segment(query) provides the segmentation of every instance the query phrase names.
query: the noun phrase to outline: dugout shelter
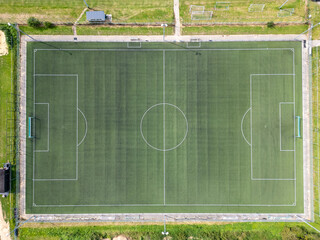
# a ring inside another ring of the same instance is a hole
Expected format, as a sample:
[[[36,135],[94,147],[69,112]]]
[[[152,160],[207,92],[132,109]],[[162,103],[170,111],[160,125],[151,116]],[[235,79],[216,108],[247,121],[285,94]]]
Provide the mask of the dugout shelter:
[[[0,169],[0,194],[4,197],[8,196],[10,189],[10,165],[9,163],[5,163],[3,168]]]

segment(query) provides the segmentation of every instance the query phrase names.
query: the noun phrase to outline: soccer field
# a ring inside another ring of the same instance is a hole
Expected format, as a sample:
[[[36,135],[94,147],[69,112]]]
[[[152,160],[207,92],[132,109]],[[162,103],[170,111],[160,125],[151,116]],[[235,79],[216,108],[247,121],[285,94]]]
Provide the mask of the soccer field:
[[[301,42],[207,42],[175,43],[93,43],[32,42],[27,45],[27,89],[26,204],[26,214],[47,213],[259,213],[304,213],[303,188],[302,133],[302,80]]]

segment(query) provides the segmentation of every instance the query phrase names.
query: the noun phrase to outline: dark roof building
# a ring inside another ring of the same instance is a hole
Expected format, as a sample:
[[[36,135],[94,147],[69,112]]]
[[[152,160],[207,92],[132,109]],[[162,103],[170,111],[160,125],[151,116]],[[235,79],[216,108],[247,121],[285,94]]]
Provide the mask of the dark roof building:
[[[103,22],[107,19],[106,18],[104,11],[87,11],[86,14],[87,21],[92,22]]]
[[[0,170],[0,194],[4,197],[8,195],[10,190],[10,164],[5,164],[3,169],[2,167]]]

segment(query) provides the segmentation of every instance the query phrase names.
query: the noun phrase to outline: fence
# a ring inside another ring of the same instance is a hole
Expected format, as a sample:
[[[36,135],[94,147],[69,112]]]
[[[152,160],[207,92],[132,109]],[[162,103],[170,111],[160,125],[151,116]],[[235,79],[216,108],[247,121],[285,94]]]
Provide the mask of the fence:
[[[320,220],[320,161],[319,155],[320,151],[320,115],[319,117],[320,109],[320,92],[319,80],[320,82],[319,75],[319,50],[317,46],[313,51],[313,55],[312,64],[310,64],[312,68],[311,74],[312,82],[312,123],[312,143],[313,143],[311,147],[313,151],[313,186],[314,198],[313,196],[314,202],[314,210],[315,220],[318,221]]]

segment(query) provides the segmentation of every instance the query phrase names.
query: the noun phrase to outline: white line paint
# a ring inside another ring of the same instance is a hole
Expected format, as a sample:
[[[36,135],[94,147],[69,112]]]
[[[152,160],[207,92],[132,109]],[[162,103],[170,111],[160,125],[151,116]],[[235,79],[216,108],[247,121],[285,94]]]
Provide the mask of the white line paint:
[[[275,207],[279,206],[280,207],[284,206],[291,207],[296,205],[294,204],[246,204],[166,204],[166,206],[174,206],[178,207],[187,206],[197,206],[201,207],[210,206],[221,206],[246,207],[244,206],[250,207],[254,207],[252,206],[259,207]],[[162,204],[100,204],[84,205],[80,204],[82,205],[35,205],[35,207],[96,207],[101,206],[110,207],[114,206],[125,207],[144,206],[156,206],[160,207],[164,205]]]
[[[165,204],[168,206],[294,206],[297,204],[278,204],[274,205],[268,204]],[[35,205],[33,206],[42,207],[64,207],[87,206],[163,206],[163,204],[120,204],[113,205],[115,204],[95,205]],[[268,48],[265,49],[197,49],[203,51],[211,51],[211,50],[215,51],[226,50],[230,51],[235,50],[237,51],[242,50],[292,50],[288,48],[274,48],[276,49]],[[62,49],[60,50],[81,51],[130,51],[131,49]],[[162,51],[164,50],[150,49],[140,49],[139,51]],[[189,51],[191,50],[179,49],[169,49],[165,51]],[[58,51],[61,49],[34,49],[37,50],[43,50]],[[61,76],[61,74],[50,74],[53,76]],[[267,179],[270,180],[288,180],[286,179]],[[70,76],[77,76],[78,79],[78,74],[70,74]],[[294,76],[294,74],[280,74],[283,75],[290,75]],[[252,112],[251,115],[251,124],[252,122]],[[78,97],[78,90],[77,92],[77,99]],[[131,51],[137,51],[133,49]],[[35,94],[35,88],[34,90],[34,96]],[[251,134],[252,132],[252,126],[251,128]],[[252,133],[251,135],[251,141],[252,139]],[[34,70],[35,68],[35,63],[34,64]],[[35,61],[35,56],[33,60]],[[262,76],[266,74],[261,74]],[[273,75],[278,75],[277,73]],[[165,102],[161,104],[166,104]],[[250,103],[251,107],[253,105]],[[255,75],[261,75],[257,74]],[[77,86],[78,89],[78,83]],[[251,96],[250,100],[251,102]],[[34,196],[34,190],[33,193]],[[34,72],[35,74],[35,69]],[[38,74],[41,75],[43,74]],[[269,74],[272,75],[274,74]],[[250,94],[251,95],[251,91]]]
[[[82,115],[85,121],[85,132],[84,136],[80,142],[77,146],[80,146],[82,142],[83,142],[86,137],[88,128],[87,125],[87,120],[83,112],[78,108],[78,110]]]
[[[156,150],[161,151],[170,151],[175,149],[179,147],[185,140],[188,134],[188,121],[185,114],[184,113],[180,108],[175,105],[168,103],[160,103],[156,104],[147,109],[145,113],[143,115],[140,122],[140,132],[143,139],[148,146]],[[185,120],[186,124],[186,131],[184,136],[180,143],[175,146],[171,148],[166,149],[158,148],[149,143],[145,137],[143,133],[143,121],[146,115],[149,111],[155,107],[159,106],[161,105],[166,105],[171,106],[177,109],[183,116]]]
[[[250,144],[249,142],[246,138],[243,131],[243,122],[245,118],[245,117],[247,114],[251,109],[250,107],[245,113],[243,116],[242,120],[241,121],[241,132],[244,139],[250,147],[251,146],[251,142]]]
[[[166,164],[166,154],[165,150],[166,148],[165,141],[166,137],[165,130],[165,105],[167,104],[163,104],[163,150],[164,148],[163,155],[163,160],[164,182],[164,205],[166,205],[166,183],[165,179],[166,167],[165,162]],[[165,97],[165,51],[163,51],[163,103],[165,103],[166,102]]]
[[[33,97],[34,103],[36,102],[35,93],[35,82],[36,66],[35,61],[36,49],[34,49],[33,56]],[[33,177],[32,177],[34,180],[35,176],[35,153],[34,155],[35,147],[35,141],[33,141]],[[33,193],[32,204],[35,205],[34,199],[35,197],[35,183],[33,180]],[[33,104],[33,114],[35,117],[35,104]],[[36,123],[34,127],[36,128]]]
[[[104,48],[100,49],[36,49],[34,50],[43,51],[158,51],[162,52],[164,50],[162,49],[130,49],[126,48],[120,49],[107,49]],[[234,49],[199,49],[196,51],[259,51],[279,51],[287,50],[292,51],[292,48],[252,48],[244,49],[240,48],[236,48]],[[165,51],[192,51],[192,49],[165,49]],[[180,46],[183,47],[185,46]]]
[[[295,181],[294,182],[295,186],[294,191],[295,189],[295,203],[297,202],[296,198],[297,198],[296,194],[297,194],[296,188],[297,183],[296,178],[296,146],[296,134],[295,129],[296,131],[295,120],[294,122],[294,154],[294,177]],[[295,101],[296,103],[295,96],[295,51],[296,50],[292,49],[293,59],[293,74],[294,72],[293,79],[293,93],[294,111],[294,116],[296,116],[295,106],[296,108]],[[302,95],[303,97],[303,94]]]

